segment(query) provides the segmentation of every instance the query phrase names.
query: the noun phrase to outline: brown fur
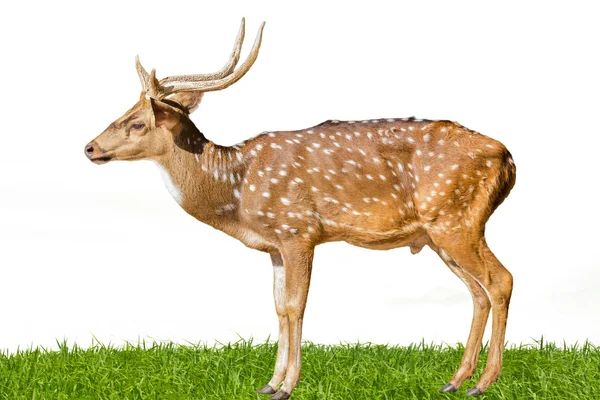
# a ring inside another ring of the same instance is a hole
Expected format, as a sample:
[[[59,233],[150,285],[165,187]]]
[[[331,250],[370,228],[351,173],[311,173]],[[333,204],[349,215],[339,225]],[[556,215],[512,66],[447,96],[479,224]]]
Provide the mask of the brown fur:
[[[284,286],[278,288],[284,295],[276,298],[276,309],[280,319],[280,348],[276,370],[269,384],[275,391],[283,381],[285,392],[291,393],[299,378],[301,327],[310,279],[314,246],[331,241],[343,241],[366,248],[381,249],[409,246],[414,254],[427,245],[432,247],[469,288],[475,298],[472,328],[461,365],[450,382],[456,389],[474,373],[487,315],[493,310],[493,330],[487,366],[477,385],[482,392],[499,377],[508,306],[512,289],[512,277],[489,250],[483,236],[486,222],[497,206],[505,199],[515,182],[515,166],[510,154],[502,144],[453,122],[401,119],[353,122],[328,121],[312,128],[298,131],[265,133],[232,147],[219,146],[207,140],[188,118],[187,111],[196,108],[202,97],[180,94],[169,97],[180,106],[142,97],[138,103],[92,142],[95,161],[153,159],[166,170],[181,193],[181,205],[190,215],[236,238],[249,247],[272,254],[274,268],[284,269]],[[140,132],[131,129],[135,122],[146,125]]]
[[[242,78],[256,60],[262,39],[263,22],[245,62],[237,69],[246,23],[242,20],[233,50],[225,66],[214,74],[172,76],[158,81],[155,70],[148,74],[137,57],[136,68],[143,90],[138,103],[85,147],[85,154],[98,165],[113,160],[151,159],[161,168],[167,188],[185,211],[199,220],[227,233],[251,248],[270,253],[274,272],[274,294],[279,323],[279,348],[273,378],[258,393],[269,394],[284,386],[272,396],[272,400],[288,399],[300,377],[302,322],[310,281],[314,247],[324,242],[341,241],[372,249],[389,249],[408,245],[414,255],[427,245],[436,251],[452,271],[463,280],[473,295],[474,311],[471,330],[461,365],[444,391],[456,390],[475,370],[483,333],[490,309],[493,313],[492,337],[486,369],[472,393],[481,393],[500,375],[506,319],[512,288],[512,277],[489,250],[484,238],[485,224],[493,211],[505,199],[515,182],[515,166],[509,153],[501,143],[448,121],[425,121],[412,118],[359,121],[328,121],[309,129],[290,132],[268,132],[232,147],[219,146],[207,140],[187,116],[198,107],[204,92],[226,88]]]

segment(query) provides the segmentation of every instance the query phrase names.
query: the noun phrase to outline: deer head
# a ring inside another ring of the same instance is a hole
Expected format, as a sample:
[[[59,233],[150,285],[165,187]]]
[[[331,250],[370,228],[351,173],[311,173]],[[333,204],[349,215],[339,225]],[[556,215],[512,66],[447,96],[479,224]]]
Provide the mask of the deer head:
[[[231,55],[223,68],[215,73],[173,76],[158,80],[154,68],[149,75],[136,56],[136,68],[143,88],[138,102],[122,116],[109,125],[107,129],[85,146],[85,154],[94,163],[101,164],[114,160],[158,159],[170,148],[183,142],[179,136],[188,127],[194,128],[189,116],[198,106],[205,92],[221,90],[235,83],[247,73],[257,58],[262,38],[264,23],[260,26],[255,42],[247,58],[237,70],[234,70],[239,60],[242,45],[244,38],[245,22],[243,18]]]

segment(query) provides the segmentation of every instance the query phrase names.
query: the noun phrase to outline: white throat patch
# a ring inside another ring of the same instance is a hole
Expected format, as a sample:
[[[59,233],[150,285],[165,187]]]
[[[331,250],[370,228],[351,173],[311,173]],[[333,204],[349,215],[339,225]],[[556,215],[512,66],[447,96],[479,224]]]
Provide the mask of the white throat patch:
[[[162,177],[164,183],[168,191],[178,204],[182,205],[183,196],[180,190],[174,183],[169,173],[163,166],[156,162],[157,167],[158,167]]]

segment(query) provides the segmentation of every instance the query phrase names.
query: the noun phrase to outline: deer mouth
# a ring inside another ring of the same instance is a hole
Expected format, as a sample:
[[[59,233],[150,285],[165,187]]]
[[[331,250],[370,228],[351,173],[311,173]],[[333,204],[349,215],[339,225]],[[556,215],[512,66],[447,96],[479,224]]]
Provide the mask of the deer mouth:
[[[112,159],[112,157],[105,155],[100,155],[102,156],[94,157],[90,158],[90,162],[91,161],[95,164],[99,165],[107,163]]]

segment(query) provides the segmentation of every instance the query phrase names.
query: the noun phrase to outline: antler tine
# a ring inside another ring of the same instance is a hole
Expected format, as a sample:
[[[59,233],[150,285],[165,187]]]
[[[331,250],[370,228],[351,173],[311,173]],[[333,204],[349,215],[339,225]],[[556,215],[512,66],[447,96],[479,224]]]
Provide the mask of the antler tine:
[[[230,75],[234,70],[240,58],[241,50],[245,35],[245,18],[242,18],[239,31],[235,41],[232,52],[226,64],[218,71],[214,73],[206,74],[183,75],[167,77],[160,80],[160,84],[163,85],[167,83],[179,81],[187,82],[204,81],[220,79]]]
[[[253,46],[248,56],[244,62],[239,68],[229,75],[220,79],[209,81],[176,81],[170,82],[170,85],[161,87],[163,95],[167,95],[177,92],[192,91],[200,91],[204,92],[220,90],[228,87],[236,82],[244,76],[252,66],[257,58],[262,39],[262,35],[265,24],[263,21],[259,29]]]
[[[159,99],[163,99],[166,95],[162,89],[156,77],[156,70],[152,69],[147,82],[148,89],[147,91],[148,95],[152,98]]]
[[[149,75],[142,65],[141,63],[138,55],[136,55],[136,68],[142,87],[143,92],[148,90],[148,81]]]

